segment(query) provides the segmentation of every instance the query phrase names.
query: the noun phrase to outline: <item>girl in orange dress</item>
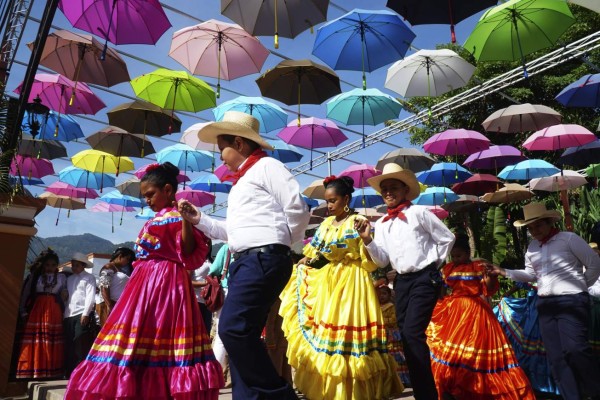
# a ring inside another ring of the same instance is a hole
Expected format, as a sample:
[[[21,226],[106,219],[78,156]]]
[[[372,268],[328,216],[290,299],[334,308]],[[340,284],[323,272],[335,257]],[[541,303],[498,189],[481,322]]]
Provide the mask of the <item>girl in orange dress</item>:
[[[448,395],[461,400],[479,399],[512,400],[535,399],[534,393],[524,372],[519,366],[514,353],[501,327],[484,297],[492,295],[498,290],[498,279],[486,274],[486,262],[470,261],[470,249],[467,237],[458,237],[451,252],[452,262],[445,265],[442,270],[445,283],[452,291],[450,295],[439,301],[435,308],[427,333],[431,354],[432,370],[440,399]]]

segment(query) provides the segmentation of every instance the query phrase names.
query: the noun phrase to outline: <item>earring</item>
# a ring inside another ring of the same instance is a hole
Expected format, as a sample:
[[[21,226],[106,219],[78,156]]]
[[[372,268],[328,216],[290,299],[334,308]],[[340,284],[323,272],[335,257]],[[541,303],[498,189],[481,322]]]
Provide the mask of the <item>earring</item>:
[[[350,211],[350,207],[349,209],[348,204],[346,204],[344,208],[344,212],[349,213]]]

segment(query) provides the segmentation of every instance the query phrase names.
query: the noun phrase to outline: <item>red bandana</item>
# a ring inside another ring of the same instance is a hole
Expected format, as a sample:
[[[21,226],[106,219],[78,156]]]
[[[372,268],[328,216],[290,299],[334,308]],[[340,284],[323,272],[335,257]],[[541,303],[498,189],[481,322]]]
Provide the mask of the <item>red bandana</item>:
[[[386,222],[386,221],[397,217],[398,218],[404,221],[406,221],[406,217],[402,211],[409,208],[412,204],[412,202],[410,201],[406,201],[401,203],[397,206],[393,208],[388,208],[387,210],[387,214],[384,218],[382,222]]]
[[[547,243],[550,239],[560,232],[559,228],[553,227],[548,235],[540,241],[540,247]]]
[[[248,170],[257,162],[262,158],[267,156],[267,153],[261,149],[257,149],[248,157],[240,168],[232,175],[233,181],[234,186],[242,176],[243,177]]]

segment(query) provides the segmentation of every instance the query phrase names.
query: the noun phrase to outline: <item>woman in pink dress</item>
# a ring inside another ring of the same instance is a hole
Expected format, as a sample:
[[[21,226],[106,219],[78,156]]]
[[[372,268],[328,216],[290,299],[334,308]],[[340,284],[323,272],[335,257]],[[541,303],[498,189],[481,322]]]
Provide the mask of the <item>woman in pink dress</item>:
[[[194,269],[202,265],[208,252],[206,237],[189,223],[183,220],[175,202],[178,168],[168,163],[150,165],[141,182],[141,192],[150,208],[158,214],[144,225],[136,242],[137,260],[134,264],[134,271],[120,299],[109,316],[86,359],[73,371],[64,399],[217,399],[219,390],[223,385],[222,371],[212,352],[210,339],[203,324],[187,269]]]

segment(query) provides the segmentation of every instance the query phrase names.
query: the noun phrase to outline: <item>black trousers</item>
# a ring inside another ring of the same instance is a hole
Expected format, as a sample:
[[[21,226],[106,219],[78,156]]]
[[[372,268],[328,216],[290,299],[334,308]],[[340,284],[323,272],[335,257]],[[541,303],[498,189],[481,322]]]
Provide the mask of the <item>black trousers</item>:
[[[432,313],[437,301],[441,284],[441,278],[437,269],[433,266],[429,266],[418,272],[397,275],[394,284],[396,313],[399,327],[401,332],[405,356],[415,399],[420,400],[437,400],[438,396],[431,368],[430,351],[426,341],[426,329],[431,319]]]
[[[220,315],[218,331],[229,357],[232,380],[232,396],[234,400],[261,400],[265,399],[282,400],[298,399],[291,385],[278,374],[260,337],[271,307],[289,280],[292,270],[292,261],[288,255],[276,254],[253,253],[242,256],[229,266],[228,294]]]
[[[600,368],[592,355],[588,334],[590,301],[588,293],[579,293],[579,294],[539,297],[537,303],[540,331],[553,377],[557,384],[562,395],[565,400],[578,400],[587,396],[593,397],[600,396]]]
[[[97,330],[94,313],[89,316],[89,323],[85,327],[81,325],[81,314],[64,319],[63,322],[65,341],[65,362],[66,376],[68,377],[81,361],[85,359],[94,342]]]

